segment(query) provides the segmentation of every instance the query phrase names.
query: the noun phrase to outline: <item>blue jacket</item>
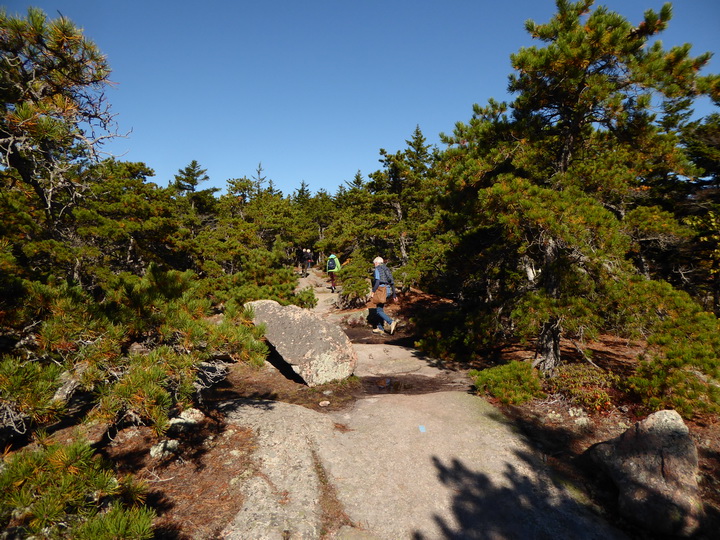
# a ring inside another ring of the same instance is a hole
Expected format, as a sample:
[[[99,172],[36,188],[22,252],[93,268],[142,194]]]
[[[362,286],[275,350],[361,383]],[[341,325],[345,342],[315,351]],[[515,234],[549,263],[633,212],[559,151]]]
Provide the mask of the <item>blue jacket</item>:
[[[388,287],[391,292],[390,296],[396,296],[395,292],[394,281],[392,273],[388,267],[384,263],[375,267],[374,275],[373,280],[373,286],[372,291],[375,292],[379,286],[384,285]]]

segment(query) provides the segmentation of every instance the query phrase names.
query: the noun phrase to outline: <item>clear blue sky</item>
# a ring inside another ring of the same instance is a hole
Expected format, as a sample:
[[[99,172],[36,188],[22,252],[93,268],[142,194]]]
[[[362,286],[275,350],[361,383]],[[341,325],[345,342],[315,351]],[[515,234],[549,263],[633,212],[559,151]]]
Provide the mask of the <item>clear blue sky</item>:
[[[505,101],[510,54],[533,43],[523,28],[525,19],[547,22],[556,10],[554,0],[235,0],[231,1],[155,0],[7,0],[3,5],[10,14],[24,15],[30,5],[41,8],[54,19],[59,12],[73,20],[108,58],[116,86],[107,92],[121,132],[133,132],[105,148],[122,160],[144,162],[156,171],[152,181],[164,186],[192,160],[197,160],[211,179],[200,188],[225,187],[226,179],[255,176],[258,165],[284,194],[292,194],[304,180],[312,192],[324,189],[332,194],[359,170],[364,177],[380,168],[379,149],[402,150],[418,124],[430,144],[439,144],[439,132],[451,133],[456,122],[470,120],[473,103],[485,104],[490,97]],[[720,0],[676,0],[670,28],[660,37],[666,47],[690,42],[694,56],[707,51],[716,53],[705,73],[720,72]],[[636,25],[646,9],[659,10],[664,0],[608,0],[595,2],[621,13]],[[708,103],[702,114],[714,111]]]

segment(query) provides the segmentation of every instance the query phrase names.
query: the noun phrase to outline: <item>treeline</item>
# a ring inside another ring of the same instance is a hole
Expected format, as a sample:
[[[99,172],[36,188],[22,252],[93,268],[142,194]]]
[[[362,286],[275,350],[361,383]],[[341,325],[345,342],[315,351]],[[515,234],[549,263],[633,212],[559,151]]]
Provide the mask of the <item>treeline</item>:
[[[295,293],[297,254],[306,247],[323,257],[334,252],[342,260],[342,299],[347,305],[360,304],[368,291],[368,270],[375,255],[383,255],[404,287],[416,286],[454,301],[451,308],[416,321],[424,336],[417,345],[436,356],[471,359],[500,344],[518,340],[533,344],[537,353],[532,366],[501,366],[501,379],[558,375],[568,368],[560,354],[560,340],[569,340],[594,369],[650,410],[671,407],[686,415],[717,412],[720,405],[720,231],[720,114],[694,121],[692,108],[699,97],[720,103],[720,76],[699,74],[711,55],[690,56],[690,45],[667,50],[651,40],[665,29],[672,15],[669,3],[636,24],[590,1],[557,1],[557,13],[547,24],[527,23],[525,28],[540,44],[514,53],[509,88],[515,99],[474,106],[472,117],[442,137],[443,149],[430,146],[418,126],[399,151],[380,150],[381,167],[364,179],[359,172],[334,193],[312,193],[304,182],[291,194],[280,193],[259,167],[253,176],[228,180],[223,194],[201,187],[207,176],[199,163],[191,160],[165,188],[150,181],[154,173],[147,164],[93,159],[114,125],[102,91],[110,71],[104,58],[68,19],[49,20],[40,10],[30,10],[24,19],[0,14],[1,85],[0,150],[4,163],[1,174],[0,307],[0,410],[5,438],[49,426],[67,414],[72,400],[58,398],[72,382],[70,395],[84,395],[84,414],[118,426],[141,422],[163,431],[171,414],[197,401],[227,358],[251,362],[263,359],[266,348],[241,305],[259,297],[311,307],[315,301],[311,290]],[[606,332],[649,344],[635,371],[620,381],[594,366],[586,344]],[[9,523],[14,508],[31,508],[38,493],[25,492],[1,504],[0,519]],[[123,528],[142,522],[119,511],[112,519],[116,537],[131,537]],[[101,507],[78,502],[78,523],[92,523]],[[3,492],[25,472],[19,460],[2,474]],[[135,487],[117,484],[106,496],[127,502]],[[31,510],[17,525],[29,529],[39,518]],[[488,374],[479,375],[478,385],[496,385]],[[49,467],[57,450],[49,444],[45,458]]]

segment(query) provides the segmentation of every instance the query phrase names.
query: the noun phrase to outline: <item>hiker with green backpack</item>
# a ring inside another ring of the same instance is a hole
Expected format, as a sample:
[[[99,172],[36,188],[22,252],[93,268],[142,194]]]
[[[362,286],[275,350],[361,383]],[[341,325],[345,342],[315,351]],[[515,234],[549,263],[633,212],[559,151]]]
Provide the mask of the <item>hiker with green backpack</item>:
[[[331,292],[335,292],[336,283],[335,285],[336,274],[340,269],[341,265],[339,260],[336,255],[331,254],[328,259],[326,265],[326,271],[330,278],[330,284]]]

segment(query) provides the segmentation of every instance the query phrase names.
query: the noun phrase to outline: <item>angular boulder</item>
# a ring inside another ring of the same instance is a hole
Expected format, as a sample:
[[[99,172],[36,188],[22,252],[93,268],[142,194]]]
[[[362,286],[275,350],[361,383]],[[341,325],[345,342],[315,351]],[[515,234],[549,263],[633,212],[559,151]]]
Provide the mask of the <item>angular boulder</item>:
[[[245,306],[253,309],[255,325],[265,324],[266,329],[266,339],[282,358],[303,381],[310,387],[347,378],[354,372],[357,362],[357,355],[351,343],[345,334],[337,325],[330,323],[311,311],[293,305],[283,306],[272,300],[261,300],[246,303]]]
[[[615,439],[597,444],[587,450],[590,456],[611,478],[619,490],[619,509],[625,517],[659,534],[689,537],[700,529],[704,516],[703,506],[697,481],[698,467],[698,454],[687,427],[678,413],[672,410],[665,410],[654,413],[632,427]]]

